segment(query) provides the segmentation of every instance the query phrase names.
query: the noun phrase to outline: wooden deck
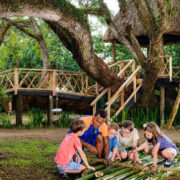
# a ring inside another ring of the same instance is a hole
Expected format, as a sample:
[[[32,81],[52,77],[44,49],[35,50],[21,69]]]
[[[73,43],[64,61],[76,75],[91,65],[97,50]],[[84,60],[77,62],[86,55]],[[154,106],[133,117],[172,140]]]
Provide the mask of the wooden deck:
[[[94,80],[85,73],[81,72],[76,72],[59,70],[41,69],[17,69],[17,68],[5,71],[0,73],[0,85],[4,87],[7,93],[12,93],[15,95],[24,95],[47,96],[53,96],[66,98],[71,99],[84,100],[88,100],[93,108],[93,113],[95,113],[98,101],[106,96],[107,101],[105,105],[108,115],[108,120],[114,115],[118,115],[125,107],[130,101],[136,102],[137,98],[137,94],[140,90],[142,85],[142,80],[140,77],[141,71],[141,67],[137,65],[135,60],[122,60],[124,61],[119,61],[109,66],[112,72],[116,72],[117,76],[124,80],[123,84],[115,92],[110,88],[106,88],[106,89],[101,86]],[[172,56],[165,56],[161,58],[163,66],[164,71],[159,74],[156,86],[162,88],[171,86],[175,87],[179,86],[180,80],[180,67],[172,67]]]

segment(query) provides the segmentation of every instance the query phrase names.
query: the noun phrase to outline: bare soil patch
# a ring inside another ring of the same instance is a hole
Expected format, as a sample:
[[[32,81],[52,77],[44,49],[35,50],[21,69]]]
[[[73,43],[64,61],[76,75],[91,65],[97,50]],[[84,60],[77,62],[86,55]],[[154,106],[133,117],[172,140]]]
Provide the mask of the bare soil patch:
[[[40,128],[38,129],[0,129],[0,141],[12,141],[27,140],[27,139],[44,141],[51,142],[55,142],[59,143],[62,141],[69,129],[67,128]],[[173,140],[173,142],[180,144],[180,129],[172,129],[170,130],[163,128],[162,131],[164,133],[171,139]],[[142,143],[144,140],[144,133],[143,129],[138,129],[140,137],[139,143]]]

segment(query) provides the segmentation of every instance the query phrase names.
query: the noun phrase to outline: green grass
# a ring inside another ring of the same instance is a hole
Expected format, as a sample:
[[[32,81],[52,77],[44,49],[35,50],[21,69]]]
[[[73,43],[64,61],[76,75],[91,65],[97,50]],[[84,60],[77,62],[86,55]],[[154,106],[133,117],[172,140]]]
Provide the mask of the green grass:
[[[39,179],[43,178],[48,179],[55,179],[53,180],[60,179],[59,174],[54,162],[54,158],[57,150],[59,146],[59,144],[55,143],[36,141],[20,141],[16,142],[0,142],[0,165],[1,169],[0,174],[0,178],[7,179],[23,179],[24,177],[32,179]]]

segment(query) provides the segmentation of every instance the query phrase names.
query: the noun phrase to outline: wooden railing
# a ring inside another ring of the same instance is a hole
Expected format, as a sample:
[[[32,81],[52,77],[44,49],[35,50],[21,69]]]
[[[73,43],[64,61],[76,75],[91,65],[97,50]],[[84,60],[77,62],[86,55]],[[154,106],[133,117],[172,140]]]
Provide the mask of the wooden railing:
[[[70,93],[89,96],[95,96],[99,94],[99,87],[96,82],[85,73],[79,72],[61,71],[57,70],[35,69],[18,69],[16,68],[11,70],[5,71],[0,73],[0,85],[2,85],[7,91],[8,92],[14,91],[15,95],[18,92],[16,91],[25,89],[28,90],[42,90],[53,91],[53,95],[56,95],[56,92],[61,92]]]
[[[162,71],[160,71],[160,74],[159,72],[158,77],[169,77],[170,81],[172,81],[173,73],[172,60],[172,56],[168,55],[164,56],[161,56],[161,64],[162,68],[161,66]]]
[[[109,121],[111,117],[111,110],[112,104],[116,103],[116,101],[120,99],[120,103],[119,108],[114,112],[117,116],[120,113],[131,99],[134,95],[134,101],[136,101],[136,95],[140,88],[142,83],[142,81],[141,79],[137,79],[138,76],[137,75],[140,71],[140,66],[136,68],[136,65],[135,60],[125,60],[127,61],[119,62],[118,62],[110,66],[109,67],[116,72],[121,79],[124,79],[124,82],[116,92],[112,95],[112,90],[111,88],[107,88],[102,91],[91,104],[92,107],[93,105],[93,113],[97,112],[96,111],[97,102],[105,95],[107,94],[108,98],[108,100],[106,104],[106,108],[108,116]],[[126,88],[127,88],[132,84],[133,89],[131,94],[127,98],[125,95]]]

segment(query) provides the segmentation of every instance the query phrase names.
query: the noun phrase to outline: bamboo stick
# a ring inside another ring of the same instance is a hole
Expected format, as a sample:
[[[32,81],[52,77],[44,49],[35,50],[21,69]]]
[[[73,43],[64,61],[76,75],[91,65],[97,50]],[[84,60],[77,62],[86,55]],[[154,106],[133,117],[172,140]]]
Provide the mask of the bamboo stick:
[[[115,180],[121,180],[130,176],[134,174],[139,172],[141,170],[132,170],[132,171],[124,173],[125,174],[118,175],[118,176],[113,179]]]
[[[86,176],[94,171],[91,171],[93,170],[87,169],[86,170],[85,169],[81,175],[82,177]],[[101,164],[97,166],[94,166],[94,167],[96,171],[99,170],[100,170],[106,167],[105,164]]]
[[[145,172],[154,172],[158,171],[159,173],[159,171],[170,172],[168,171],[176,172],[180,173],[180,168],[168,168],[157,166],[159,167],[145,166],[137,164],[128,164],[123,162],[119,162],[119,160],[117,160],[113,162],[103,159],[92,158],[88,158],[89,161],[101,162],[107,164],[115,166],[118,166],[130,168],[137,169],[141,170]]]
[[[122,174],[126,172],[128,172],[132,170],[131,168],[126,168],[124,169],[123,169],[119,171],[113,173],[109,175],[107,175],[103,177],[98,179],[99,180],[105,180],[114,179],[114,177]]]

